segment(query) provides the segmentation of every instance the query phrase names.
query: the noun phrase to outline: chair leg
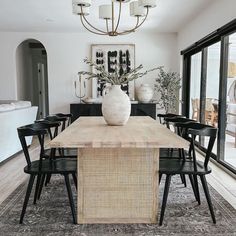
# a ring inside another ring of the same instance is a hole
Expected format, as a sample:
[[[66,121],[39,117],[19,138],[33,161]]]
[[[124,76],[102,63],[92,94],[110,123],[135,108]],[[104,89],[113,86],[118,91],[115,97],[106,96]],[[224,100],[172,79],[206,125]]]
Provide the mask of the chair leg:
[[[193,178],[196,192],[198,200],[198,204],[201,205],[201,200],[199,191],[198,182],[197,175],[193,175]]]
[[[183,159],[185,162],[186,158],[186,157],[184,149],[181,149],[182,160]]]
[[[77,178],[75,173],[72,174],[73,180],[77,191]]]
[[[179,159],[182,159],[182,153],[181,149],[178,149],[179,155]]]
[[[62,157],[63,155],[62,149],[60,147],[58,150],[60,156]]]
[[[190,147],[189,149],[188,154],[189,159],[192,160],[192,154],[191,156],[192,151]]]
[[[52,174],[47,174],[46,181],[45,182],[45,186],[48,186],[46,185],[50,183],[51,175]]]
[[[38,195],[38,193],[40,185],[41,178],[41,174],[40,173],[37,177],[37,180],[35,189],[34,200],[33,204],[36,204],[37,199]]]
[[[68,194],[68,196],[70,204],[72,215],[73,219],[73,223],[76,224],[76,215],[74,203],[72,193],[71,186],[69,181],[69,177],[66,173],[66,175],[64,175],[66,186]]]
[[[181,180],[185,187],[187,187],[186,179],[184,174],[180,174]]]
[[[166,178],[164,191],[162,204],[160,218],[159,225],[161,226],[163,222],[165,210],[168,196],[170,184],[171,182],[171,175],[167,175]]]
[[[40,183],[37,197],[39,201],[41,194],[42,190],[45,180],[46,174],[43,174],[41,178],[41,179]]]
[[[197,193],[194,181],[193,177],[190,173],[189,176],[190,181],[194,194],[195,198],[199,205],[200,205],[200,201],[198,197],[198,193]]]
[[[18,223],[22,224],[23,223],[23,219],[25,214],[28,202],[32,189],[34,183],[35,177],[35,175],[30,175],[30,177],[26,193],[25,198],[23,205],[22,212],[21,211],[20,222]]]
[[[204,191],[207,201],[208,205],[211,215],[214,225],[215,223],[216,225],[216,221],[214,212],[211,200],[209,191],[205,175],[200,175],[201,180]]]
[[[159,184],[160,184],[162,176],[161,172],[160,174],[159,172]]]

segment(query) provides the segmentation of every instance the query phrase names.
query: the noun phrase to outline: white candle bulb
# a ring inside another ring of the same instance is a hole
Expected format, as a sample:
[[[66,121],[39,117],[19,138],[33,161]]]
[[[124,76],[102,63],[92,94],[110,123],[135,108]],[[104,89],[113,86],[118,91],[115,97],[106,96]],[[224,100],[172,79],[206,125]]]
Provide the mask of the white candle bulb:
[[[89,15],[89,8],[85,7],[84,8],[83,6],[81,11],[81,6],[75,5],[73,5],[73,14],[80,15]]]
[[[112,19],[112,6],[110,5],[102,5],[100,6],[99,7],[99,18],[102,19]]]
[[[139,17],[144,16],[145,14],[145,8],[140,6],[139,7],[139,2],[137,1],[133,1],[135,2],[131,2],[130,5],[130,16]]]

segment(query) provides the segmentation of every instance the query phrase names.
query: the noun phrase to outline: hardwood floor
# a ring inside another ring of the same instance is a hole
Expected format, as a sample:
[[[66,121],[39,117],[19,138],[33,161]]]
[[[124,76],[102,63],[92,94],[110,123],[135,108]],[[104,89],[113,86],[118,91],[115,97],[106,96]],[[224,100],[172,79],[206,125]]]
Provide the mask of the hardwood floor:
[[[212,173],[206,176],[208,183],[215,189],[236,209],[236,176],[232,174],[232,176],[227,173],[226,171],[222,170],[222,167],[217,166],[220,164],[217,164],[211,161],[209,164],[212,170]],[[203,157],[199,154],[198,153],[197,158],[203,161]]]
[[[22,151],[13,158],[1,166],[0,167],[0,204],[7,198],[9,194],[10,194],[23,182],[28,179],[28,175],[24,173],[23,169],[26,164],[25,158]],[[208,182],[211,186],[217,190],[236,210],[236,177],[234,178],[228,174],[220,168],[214,163],[209,163],[212,169],[212,173],[207,176]],[[38,159],[39,152],[39,148],[37,140],[33,140],[33,142],[30,148],[30,154],[33,160]],[[202,158],[200,154],[197,155],[200,160]]]

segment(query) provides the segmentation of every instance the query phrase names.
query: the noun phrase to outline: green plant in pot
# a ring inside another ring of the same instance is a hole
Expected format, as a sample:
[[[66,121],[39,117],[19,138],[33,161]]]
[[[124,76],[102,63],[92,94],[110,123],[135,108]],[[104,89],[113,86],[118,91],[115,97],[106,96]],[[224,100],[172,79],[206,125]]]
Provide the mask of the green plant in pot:
[[[179,74],[175,72],[166,72],[162,66],[159,70],[158,76],[156,80],[155,89],[156,92],[160,97],[158,104],[164,109],[166,113],[176,113],[177,111],[178,101],[179,91],[181,87],[181,79]]]
[[[96,73],[91,72],[83,71],[78,72],[78,75],[84,75],[88,79],[96,78],[100,81],[110,85],[108,93],[104,97],[102,103],[102,113],[105,120],[108,125],[125,125],[129,118],[131,110],[131,104],[130,99],[126,93],[121,90],[121,85],[125,85],[132,81],[142,77],[152,71],[159,69],[160,67],[155,68],[142,72],[143,66],[141,65],[135,68],[130,70],[129,72],[125,71],[121,76],[119,73],[119,64],[115,68],[115,72],[111,73],[107,72],[103,66],[98,66],[93,62],[85,58],[84,62],[95,69]]]

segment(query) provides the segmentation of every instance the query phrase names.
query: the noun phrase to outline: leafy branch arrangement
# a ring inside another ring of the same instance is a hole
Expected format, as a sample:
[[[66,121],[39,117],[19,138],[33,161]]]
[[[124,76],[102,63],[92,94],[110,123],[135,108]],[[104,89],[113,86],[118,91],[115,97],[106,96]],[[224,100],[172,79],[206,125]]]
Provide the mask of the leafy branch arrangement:
[[[160,68],[159,71],[158,76],[156,80],[157,84],[155,84],[155,91],[159,93],[160,94],[160,98],[159,105],[163,108],[164,108],[166,113],[172,112],[176,112],[178,98],[178,94],[179,90],[181,87],[181,79],[179,74],[175,72],[167,72],[162,68]]]
[[[132,69],[128,72],[124,72],[124,74],[120,75],[118,71],[119,64],[115,69],[115,73],[111,73],[107,72],[103,66],[99,66],[86,58],[84,61],[86,64],[95,69],[96,73],[91,72],[83,71],[78,72],[78,75],[85,75],[88,80],[93,78],[97,78],[98,80],[102,82],[109,83],[112,85],[120,85],[129,83],[131,81],[135,80],[144,76],[150,72],[156,70],[160,69],[163,67],[158,67],[148,70],[144,72],[140,72],[141,69],[143,69],[143,66],[141,65],[133,69]]]

